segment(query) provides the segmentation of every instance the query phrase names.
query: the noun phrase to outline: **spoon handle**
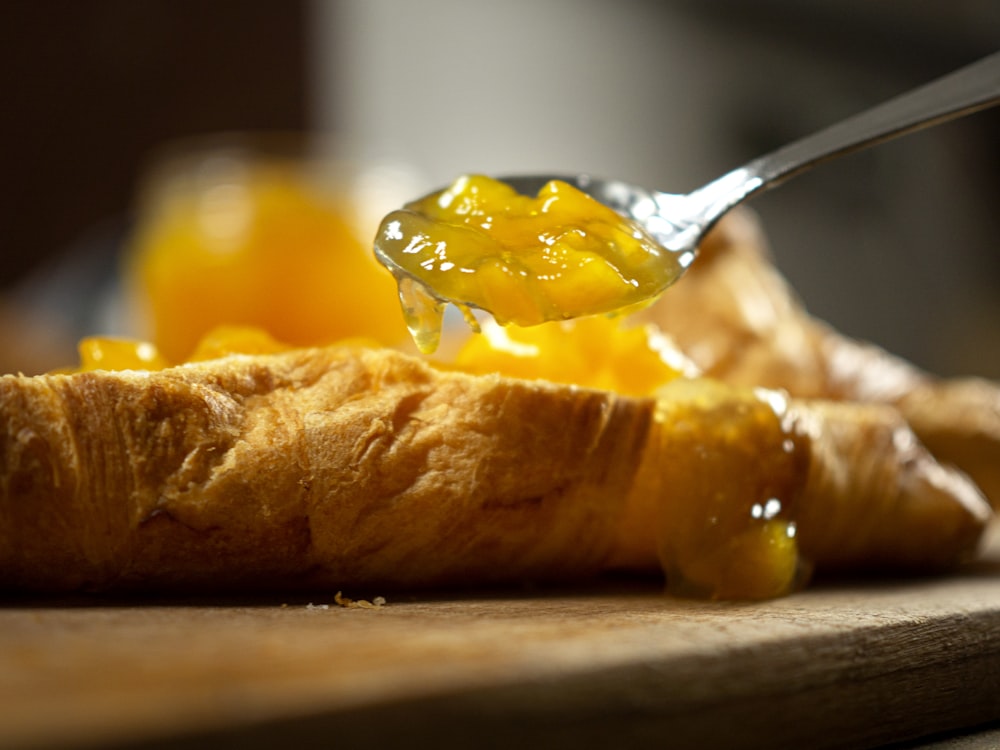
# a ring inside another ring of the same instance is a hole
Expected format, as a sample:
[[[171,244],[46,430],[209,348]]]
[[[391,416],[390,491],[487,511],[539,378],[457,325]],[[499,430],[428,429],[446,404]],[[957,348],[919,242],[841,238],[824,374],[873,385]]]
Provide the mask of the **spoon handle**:
[[[689,195],[705,222],[711,224],[729,210],[755,193],[775,186],[828,160],[1000,103],[1000,51],[976,62],[756,159],[726,174]]]

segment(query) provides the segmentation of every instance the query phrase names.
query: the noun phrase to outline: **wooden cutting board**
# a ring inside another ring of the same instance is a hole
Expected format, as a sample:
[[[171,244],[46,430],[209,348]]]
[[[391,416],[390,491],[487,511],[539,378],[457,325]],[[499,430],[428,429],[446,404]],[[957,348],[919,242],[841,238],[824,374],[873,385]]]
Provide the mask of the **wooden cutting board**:
[[[570,591],[524,591],[390,599],[383,607],[338,607],[332,594],[307,601],[208,602],[6,601],[0,607],[0,745],[14,747],[181,746],[301,747],[318,740],[329,746],[420,747],[723,747],[812,748],[865,747],[1000,720],[1000,534],[993,534],[985,559],[948,578],[867,582],[826,582],[783,600],[752,604],[692,602],[666,597],[655,584],[622,582]]]

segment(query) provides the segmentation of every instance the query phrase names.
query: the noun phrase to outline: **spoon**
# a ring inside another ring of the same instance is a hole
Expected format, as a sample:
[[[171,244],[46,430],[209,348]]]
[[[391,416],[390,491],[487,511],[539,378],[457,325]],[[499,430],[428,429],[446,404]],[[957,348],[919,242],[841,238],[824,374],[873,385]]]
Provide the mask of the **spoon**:
[[[568,176],[516,176],[500,178],[520,193],[533,195],[550,180],[556,179],[568,182],[597,200],[641,224],[657,242],[673,256],[670,261],[685,270],[696,257],[698,244],[711,227],[730,210],[754,195],[774,187],[825,162],[863,149],[1000,103],[1000,56],[998,52],[752,161],[687,194],[672,194],[645,190],[620,181],[599,179],[586,175]]]
[[[374,243],[375,256],[396,276],[406,323],[422,351],[433,351],[439,339],[443,309],[448,302],[457,305],[472,323],[470,308],[479,307],[521,325],[606,312],[652,300],[683,275],[695,258],[702,238],[723,215],[755,194],[771,188],[822,163],[859,150],[1000,103],[1000,51],[945,76],[752,161],[685,195],[645,190],[621,181],[598,179],[588,175],[509,176],[500,179],[518,193],[533,197],[553,180],[570,184],[639,225],[650,239],[642,254],[631,253],[619,277],[628,281],[626,297],[575,295],[576,308],[529,306],[523,322],[508,311],[493,309],[499,297],[474,286],[461,285],[476,275],[475,268],[456,265],[462,261],[449,255],[449,242],[423,234],[422,224],[413,231],[399,229],[413,218],[413,211],[394,212],[385,218]],[[525,269],[515,272],[503,271],[516,277],[513,300],[526,297],[523,285],[533,283]],[[438,191],[417,202],[444,200],[449,204],[447,191]],[[435,278],[444,275],[460,283],[437,285]]]

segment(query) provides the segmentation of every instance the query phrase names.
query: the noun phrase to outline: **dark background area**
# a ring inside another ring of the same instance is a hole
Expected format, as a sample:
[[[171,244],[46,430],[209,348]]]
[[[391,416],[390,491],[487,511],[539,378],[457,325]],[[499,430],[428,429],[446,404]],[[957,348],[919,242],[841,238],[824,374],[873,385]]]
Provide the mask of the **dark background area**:
[[[559,155],[561,169],[592,170],[662,190],[687,190],[771,149],[1000,48],[1000,4],[993,0],[870,2],[866,0],[617,0],[481,3],[391,0],[13,0],[0,3],[0,167],[0,368],[21,366],[23,352],[4,363],[4,328],[18,337],[18,347],[58,330],[44,316],[59,307],[63,351],[95,326],[83,318],[116,268],[140,180],[154,150],[180,137],[230,132],[351,130],[363,146],[399,145],[392,157],[411,163],[434,186],[493,157],[487,172],[546,169],[545,156]],[[750,203],[762,218],[778,265],[814,313],[849,335],[875,342],[939,374],[973,373],[1000,378],[1000,247],[1000,109],[903,138],[824,167]],[[486,142],[470,140],[448,122],[456,112],[467,129],[485,128]],[[28,301],[33,321],[9,318]],[[549,41],[563,41],[560,55],[547,57]],[[408,104],[399,117],[395,97]]]
[[[147,0],[132,2],[117,0],[15,0],[0,4],[0,82],[4,113],[0,120],[0,161],[4,178],[0,207],[0,291],[107,224],[124,221],[145,159],[156,146],[179,137],[233,130],[302,130],[308,126],[308,54],[306,42],[305,3],[298,0]]]
[[[852,337],[873,341],[942,376],[974,373],[1000,377],[1000,264],[1000,107],[913,134],[823,166],[753,200],[750,205],[761,216],[778,266],[813,313]],[[716,48],[726,56],[713,83],[722,94],[720,110],[711,120],[713,149],[701,156],[706,169],[693,184],[852,114],[1000,50],[1000,3],[987,0],[872,2],[865,0],[754,0],[677,1],[675,5],[710,31]]]

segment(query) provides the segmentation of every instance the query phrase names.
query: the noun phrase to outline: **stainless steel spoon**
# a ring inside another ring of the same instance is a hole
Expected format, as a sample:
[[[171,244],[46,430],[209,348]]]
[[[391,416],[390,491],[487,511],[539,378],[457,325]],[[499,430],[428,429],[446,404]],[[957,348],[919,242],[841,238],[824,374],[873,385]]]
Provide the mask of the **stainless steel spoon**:
[[[655,297],[682,276],[695,258],[702,237],[727,212],[756,193],[775,186],[819,164],[881,142],[1000,103],[1000,51],[977,62],[755,160],[686,195],[648,191],[620,181],[597,179],[587,175],[512,176],[502,179],[520,193],[533,196],[552,179],[567,182],[643,226],[663,251],[641,256],[651,259],[649,269],[661,270],[641,287],[629,267],[620,270],[633,281],[631,295],[612,295],[593,305],[578,299],[578,309],[532,309],[526,320],[552,320],[614,311],[615,306],[631,306]],[[487,297],[472,286],[463,291],[476,299],[453,299],[432,283],[435,273],[455,268],[444,240],[432,242],[420,232],[412,236],[400,229],[402,224],[395,211],[384,219],[374,242],[374,254],[397,278],[404,316],[418,346],[428,353],[438,345],[444,306],[453,302],[471,319],[470,307],[482,307]],[[483,307],[499,318],[530,325],[504,311]],[[469,271],[462,267],[458,278]]]
[[[776,186],[822,163],[888,140],[989,107],[1000,103],[1000,56],[998,52],[922,86],[754,160],[687,194],[671,194],[645,190],[620,181],[599,179],[586,175],[568,176],[518,176],[501,178],[519,192],[533,195],[550,180],[559,179],[574,185],[601,202],[638,221],[669,253],[666,260],[685,270],[694,259],[699,243],[707,231],[727,212],[753,195]]]

